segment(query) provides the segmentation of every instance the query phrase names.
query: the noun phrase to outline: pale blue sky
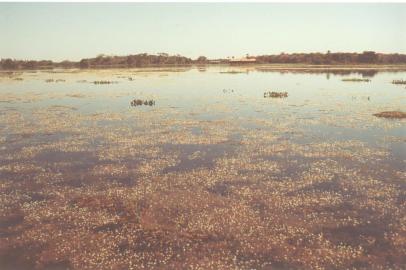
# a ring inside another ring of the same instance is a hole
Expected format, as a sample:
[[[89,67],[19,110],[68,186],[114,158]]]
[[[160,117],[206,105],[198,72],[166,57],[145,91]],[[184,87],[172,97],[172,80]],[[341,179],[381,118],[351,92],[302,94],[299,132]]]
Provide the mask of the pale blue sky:
[[[205,55],[211,58],[244,55],[248,53],[253,55],[286,52],[317,52],[336,51],[361,52],[365,50],[406,53],[406,4],[350,4],[346,3],[334,4],[216,3],[153,3],[147,4],[137,3],[0,3],[0,58],[65,60],[69,59],[76,60],[86,57],[93,57],[101,53],[119,55],[166,52],[172,54],[179,54],[194,58],[200,55]]]

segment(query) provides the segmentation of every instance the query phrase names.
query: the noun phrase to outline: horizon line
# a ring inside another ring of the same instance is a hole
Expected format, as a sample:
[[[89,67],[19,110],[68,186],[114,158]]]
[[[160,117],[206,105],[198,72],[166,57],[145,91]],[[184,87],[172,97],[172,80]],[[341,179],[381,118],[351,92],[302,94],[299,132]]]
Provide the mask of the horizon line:
[[[375,54],[390,55],[406,55],[406,53],[396,52],[379,52],[371,50],[353,51],[332,51],[328,50],[324,52],[317,51],[309,52],[282,52],[278,53],[262,54],[252,55],[248,53],[241,55],[236,56],[234,55],[217,58],[211,58],[207,57],[203,54],[195,58],[184,55],[177,53],[172,54],[164,52],[158,52],[154,53],[142,52],[127,54],[112,54],[100,53],[94,56],[90,57],[81,58],[77,60],[66,59],[62,60],[48,59],[35,59],[37,60],[32,59],[22,58],[4,57],[0,57],[0,60],[7,60],[9,59],[15,61],[51,61],[56,63],[60,63],[68,61],[71,62],[80,62],[81,60],[97,58],[98,57],[126,57],[134,55],[140,55],[144,54],[153,56],[154,55],[159,55],[176,56],[183,57],[191,59],[197,59],[200,57],[205,57],[209,60],[226,60],[230,58],[256,57],[261,56],[273,56],[285,54],[287,55],[302,54],[329,54],[327,53],[335,54],[339,53],[344,54],[362,54],[366,52],[374,52]]]

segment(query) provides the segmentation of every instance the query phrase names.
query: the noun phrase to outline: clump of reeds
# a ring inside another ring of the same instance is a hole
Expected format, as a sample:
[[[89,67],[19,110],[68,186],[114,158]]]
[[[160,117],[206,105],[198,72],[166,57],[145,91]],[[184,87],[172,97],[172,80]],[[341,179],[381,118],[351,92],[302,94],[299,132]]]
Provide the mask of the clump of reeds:
[[[135,107],[138,106],[143,106],[141,105],[148,106],[154,106],[155,104],[155,100],[147,100],[135,99],[131,101],[130,105]]]
[[[122,76],[117,76],[117,78],[128,79],[129,81],[133,81],[134,79],[132,77]]]
[[[57,80],[51,79],[46,79],[45,82],[49,83],[54,82],[58,83],[59,82],[64,82],[67,80],[61,79],[55,79]]]
[[[82,98],[87,97],[85,95],[77,93],[78,94],[67,94],[66,96],[74,98]]]
[[[223,89],[223,93],[233,93],[234,91],[234,89]]]
[[[393,80],[392,83],[393,84],[406,85],[406,80]]]
[[[386,118],[397,119],[401,119],[406,118],[406,114],[405,112],[397,111],[384,111],[386,112],[382,112],[374,114],[374,116],[379,117]]]
[[[109,84],[118,83],[114,81],[109,81],[101,80],[99,81],[95,81],[92,83],[97,84]]]
[[[347,82],[369,82],[372,80],[368,79],[354,78],[346,78],[342,79],[342,81]]]
[[[242,71],[237,71],[231,70],[233,71],[221,71],[218,73],[223,74],[236,74],[247,73]]]
[[[269,92],[264,92],[264,98],[284,98],[288,97],[288,93],[286,92],[275,92],[267,91]]]

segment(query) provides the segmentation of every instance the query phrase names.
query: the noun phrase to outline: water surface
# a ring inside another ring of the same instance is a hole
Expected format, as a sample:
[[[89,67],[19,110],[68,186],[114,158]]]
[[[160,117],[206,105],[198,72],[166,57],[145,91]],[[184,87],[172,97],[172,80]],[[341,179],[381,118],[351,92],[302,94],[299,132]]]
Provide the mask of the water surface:
[[[195,267],[223,269],[316,268],[404,267],[405,233],[406,120],[377,118],[372,114],[384,111],[405,110],[406,86],[390,84],[392,80],[406,79],[406,72],[363,70],[275,70],[264,68],[219,66],[202,68],[129,69],[101,70],[67,70],[0,73],[0,211],[0,263],[5,269],[61,266],[74,268],[127,269],[131,267],[166,268]],[[288,92],[288,98],[264,98],[264,91]],[[154,100],[155,106],[130,106],[133,99]],[[344,82],[342,78],[369,78],[371,82]],[[101,80],[115,82],[110,84],[93,84]]]

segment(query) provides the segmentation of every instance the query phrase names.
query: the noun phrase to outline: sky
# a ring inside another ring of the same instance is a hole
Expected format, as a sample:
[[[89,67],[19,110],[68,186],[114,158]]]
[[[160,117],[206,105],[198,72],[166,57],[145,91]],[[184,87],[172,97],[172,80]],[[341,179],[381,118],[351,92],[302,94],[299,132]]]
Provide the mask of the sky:
[[[94,57],[100,54],[115,55],[124,55],[142,53],[161,53],[178,54],[193,58],[204,55],[210,58],[224,58],[230,56],[235,56],[288,53],[297,52],[361,52],[367,50],[388,53],[406,53],[406,3],[373,3],[308,4],[248,3],[0,3],[0,58],[29,59],[37,60],[44,59],[58,61]]]

